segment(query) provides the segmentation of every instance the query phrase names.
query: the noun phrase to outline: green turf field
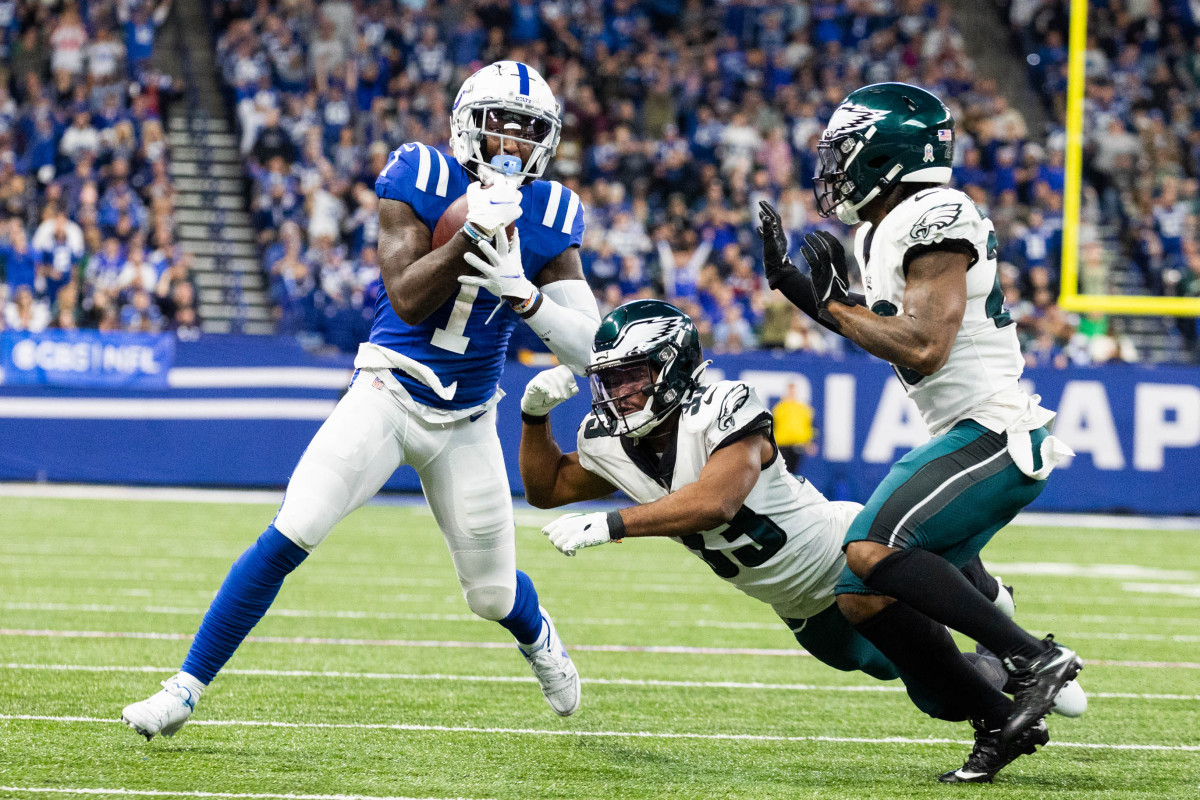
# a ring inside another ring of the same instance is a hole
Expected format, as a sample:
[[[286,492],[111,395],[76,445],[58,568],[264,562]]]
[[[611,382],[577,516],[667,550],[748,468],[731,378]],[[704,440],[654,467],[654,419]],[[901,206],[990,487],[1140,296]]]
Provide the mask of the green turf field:
[[[255,538],[274,512],[269,506],[0,498],[0,788],[0,798],[100,795],[333,796],[453,798],[915,798],[959,796],[1009,798],[1198,798],[1200,786],[1200,533],[1011,528],[995,539],[984,557],[1017,591],[1018,619],[1038,633],[1052,631],[1089,661],[1080,679],[1092,699],[1089,713],[1078,721],[1051,717],[1052,746],[1007,768],[992,786],[940,786],[935,775],[960,765],[969,749],[969,728],[924,718],[894,685],[835,671],[804,655],[767,607],[737,593],[682,547],[668,541],[632,541],[563,558],[536,529],[553,515],[518,510],[518,564],[532,576],[583,676],[583,707],[569,720],[553,715],[502,628],[469,616],[433,519],[423,507],[368,507],[354,514],[290,579],[254,635],[274,640],[247,642],[205,694],[192,721],[177,737],[146,742],[117,721],[123,704],[149,696],[179,665],[202,614],[233,559]],[[634,646],[675,648],[674,652],[639,652]]]

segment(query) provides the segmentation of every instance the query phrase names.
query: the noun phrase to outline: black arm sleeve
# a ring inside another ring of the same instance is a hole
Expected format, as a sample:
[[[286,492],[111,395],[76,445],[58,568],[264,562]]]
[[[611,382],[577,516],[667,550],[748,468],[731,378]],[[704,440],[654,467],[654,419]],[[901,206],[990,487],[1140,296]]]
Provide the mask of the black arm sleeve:
[[[794,270],[784,278],[774,287],[782,293],[788,301],[799,308],[817,322],[836,333],[841,334],[839,330],[828,322],[820,317],[814,288],[811,280],[808,276]],[[858,305],[866,305],[866,299],[864,295],[849,292],[849,299]]]

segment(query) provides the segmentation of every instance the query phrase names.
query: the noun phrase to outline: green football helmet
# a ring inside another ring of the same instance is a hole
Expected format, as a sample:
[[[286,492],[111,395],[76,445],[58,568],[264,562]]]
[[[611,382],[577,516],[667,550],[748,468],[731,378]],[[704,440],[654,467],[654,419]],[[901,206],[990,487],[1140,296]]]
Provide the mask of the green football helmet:
[[[818,212],[825,217],[834,214],[846,225],[859,223],[859,210],[896,182],[947,184],[951,179],[951,166],[954,148],[954,119],[948,108],[935,96],[924,89],[901,83],[879,83],[853,91],[835,110],[818,144],[818,163],[814,187]]]
[[[608,434],[639,438],[646,435],[671,414],[699,384],[699,378],[708,362],[703,362],[698,331],[689,316],[673,306],[660,300],[637,300],[620,305],[603,318],[594,338],[591,361],[586,371],[593,396],[592,408],[595,416]]]

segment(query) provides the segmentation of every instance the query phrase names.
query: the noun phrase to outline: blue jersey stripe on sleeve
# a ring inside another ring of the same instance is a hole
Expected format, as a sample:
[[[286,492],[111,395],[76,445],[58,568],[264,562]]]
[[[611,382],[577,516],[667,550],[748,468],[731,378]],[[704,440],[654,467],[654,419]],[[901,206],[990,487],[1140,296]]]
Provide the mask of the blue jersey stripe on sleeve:
[[[550,191],[545,212],[542,219],[542,225],[549,227],[553,227],[558,213],[561,197],[564,188],[558,181],[550,181]]]
[[[580,200],[578,195],[570,191],[570,197],[561,231],[566,234],[570,234],[577,214],[580,206]]]
[[[439,164],[439,175],[437,183],[436,192],[437,196],[442,197],[447,197],[448,184],[450,175],[449,168],[445,158],[441,152],[435,149],[434,152],[436,154]]]
[[[418,144],[417,146],[419,158],[418,170],[415,185],[418,190],[422,192],[427,192],[430,177],[431,167],[431,159],[428,148],[424,145]]]

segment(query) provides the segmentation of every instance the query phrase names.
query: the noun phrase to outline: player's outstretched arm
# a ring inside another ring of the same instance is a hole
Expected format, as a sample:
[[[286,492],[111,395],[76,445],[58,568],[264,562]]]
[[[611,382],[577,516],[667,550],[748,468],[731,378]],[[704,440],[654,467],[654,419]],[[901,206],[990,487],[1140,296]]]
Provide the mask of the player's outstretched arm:
[[[464,259],[470,245],[464,236],[455,235],[442,247],[432,251],[432,233],[406,202],[384,198],[379,203],[380,231],[378,249],[382,278],[393,308],[402,321],[408,324],[418,324],[459,290],[458,278],[466,269]]]
[[[528,502],[538,508],[552,508],[578,501],[601,498],[617,490],[604,479],[584,469],[575,453],[564,455],[552,435],[548,414],[553,408],[574,396],[579,391],[575,377],[565,365],[540,372],[528,384],[521,401],[522,433],[519,451],[519,467]]]
[[[712,529],[730,521],[736,514],[753,488],[764,463],[774,455],[774,447],[763,433],[750,435],[715,452],[703,469],[698,481],[653,502],[615,511],[564,515],[541,529],[550,542],[565,555],[574,556],[578,550],[620,540],[626,537],[679,536]]]
[[[969,264],[968,256],[958,251],[933,250],[916,257],[909,265],[902,313],[895,316],[878,316],[863,306],[832,302],[824,310],[836,320],[842,333],[869,352],[898,366],[912,369],[925,376],[936,373],[948,360],[965,312],[967,294],[966,275]]]
[[[628,537],[645,536],[678,536],[712,529],[728,522],[735,516],[756,484],[763,467],[774,455],[774,449],[766,433],[755,433],[715,451],[702,469],[696,482],[683,487],[654,502],[623,509],[619,512],[624,524],[624,535]]]
[[[550,509],[576,502],[604,498],[617,490],[604,479],[583,468],[576,453],[563,454],[553,437],[549,421],[546,417],[544,422],[531,424],[523,420],[519,459],[519,466],[527,502],[537,508]]]

